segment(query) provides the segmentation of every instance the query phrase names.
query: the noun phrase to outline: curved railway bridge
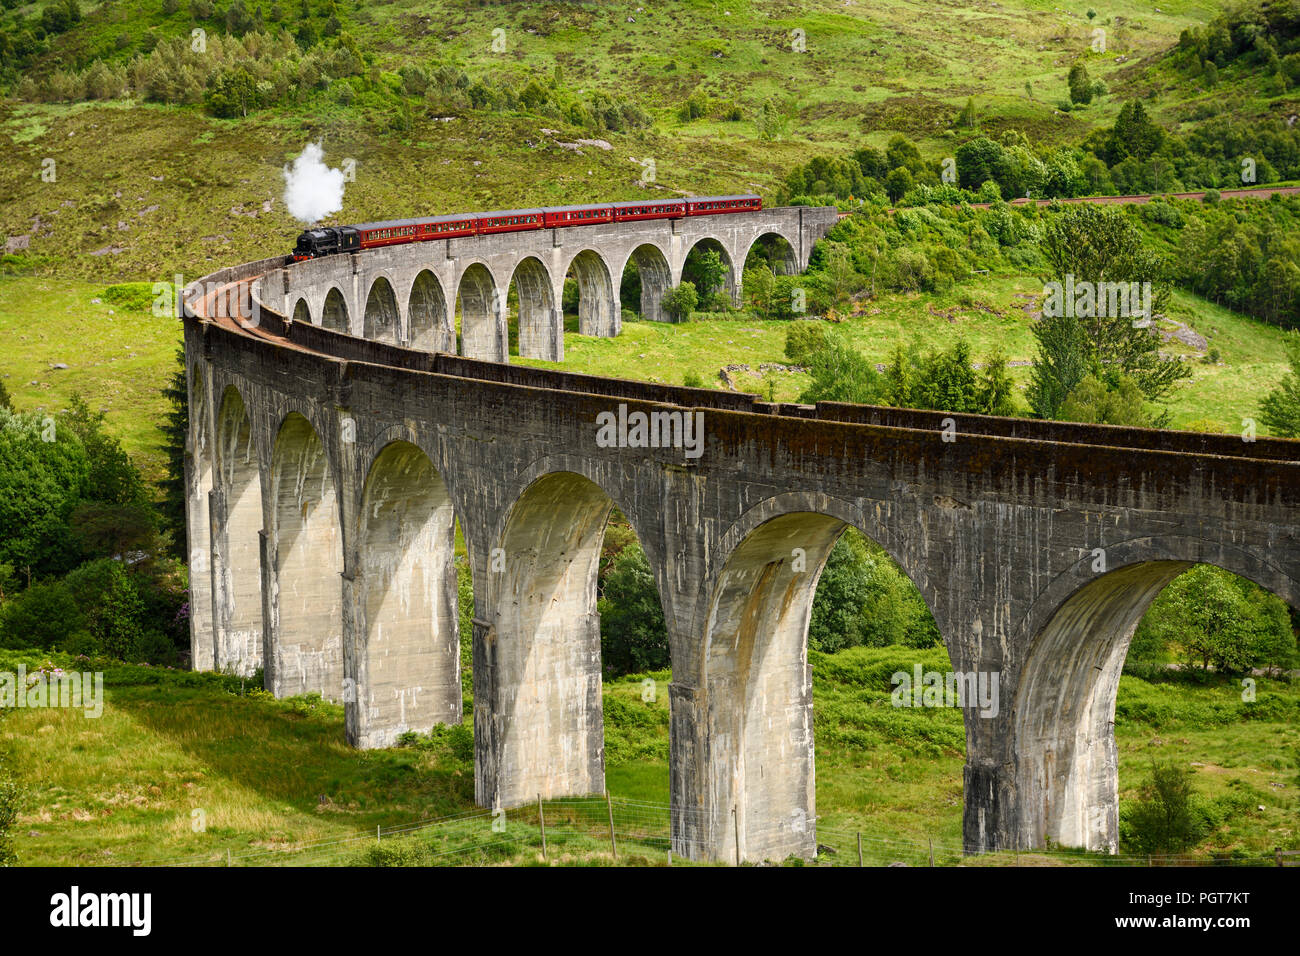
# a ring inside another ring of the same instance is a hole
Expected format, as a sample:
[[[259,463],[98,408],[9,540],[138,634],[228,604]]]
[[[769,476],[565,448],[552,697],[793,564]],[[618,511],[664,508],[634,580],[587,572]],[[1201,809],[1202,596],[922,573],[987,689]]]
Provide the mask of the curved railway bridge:
[[[1058,844],[1115,850],[1117,839],[1117,755],[1112,726],[1119,674],[1135,625],[1160,589],[1196,561],[1244,575],[1294,604],[1300,600],[1300,442],[831,404],[769,404],[753,396],[533,369],[421,349],[412,306],[381,334],[364,316],[359,292],[382,271],[380,253],[364,253],[286,267],[282,258],[225,268],[186,290],[184,333],[190,404],[187,476],[195,666],[248,672],[264,666],[266,686],[278,696],[314,691],[345,704],[347,740],[358,748],[390,746],[401,732],[462,720],[454,524],[462,528],[473,577],[473,679],[476,801],[487,808],[604,789],[601,665],[595,579],[606,517],[617,505],[645,547],[664,608],[672,654],[670,782],[674,852],[696,859],[758,859],[815,854],[813,715],[806,632],[817,579],[836,537],[851,524],[881,544],[915,582],[933,614],[956,671],[998,686],[998,701],[965,708],[964,843],[968,852]],[[342,289],[351,319],[333,330],[319,317],[328,289]],[[464,277],[474,268],[459,256],[449,268]],[[402,292],[414,264],[388,282]]]

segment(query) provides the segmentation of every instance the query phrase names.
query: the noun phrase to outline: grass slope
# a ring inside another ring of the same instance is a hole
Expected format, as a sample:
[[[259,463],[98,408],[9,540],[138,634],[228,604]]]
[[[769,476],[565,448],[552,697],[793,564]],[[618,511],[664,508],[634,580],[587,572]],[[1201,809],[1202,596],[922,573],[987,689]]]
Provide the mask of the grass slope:
[[[358,170],[337,221],[365,221],[399,215],[642,196],[640,158],[654,157],[657,177],[651,191],[709,193],[768,188],[812,152],[840,152],[902,132],[919,140],[927,153],[952,148],[951,124],[968,97],[976,97],[986,132],[1018,127],[1037,139],[1076,140],[1119,108],[1115,96],[1083,113],[1058,111],[1070,62],[1087,53],[1093,74],[1106,80],[1169,47],[1183,27],[1209,19],[1213,4],[1176,2],[1156,14],[1148,4],[1119,0],[1096,23],[1110,22],[1106,54],[1089,54],[1092,25],[1083,13],[1036,0],[984,4],[899,2],[864,4],[690,0],[643,10],[599,3],[345,5],[346,27],[381,70],[433,59],[462,63],[472,76],[506,77],[520,87],[530,77],[550,78],[558,65],[569,87],[595,89],[639,102],[656,118],[652,130],[606,135],[613,149],[566,150],[555,143],[591,135],[545,116],[462,111],[450,119],[422,117],[408,133],[392,131],[387,118],[363,106],[342,106],[326,93],[301,106],[262,111],[240,121],[215,120],[194,109],[122,101],[68,105],[0,103],[0,141],[8,160],[0,169],[0,229],[9,237],[29,236],[32,250],[62,275],[163,279],[180,270],[193,276],[221,263],[255,259],[288,247],[297,228],[280,203],[280,168],[309,139],[323,139],[330,162],[355,158]],[[87,6],[85,21],[59,38],[37,71],[98,56],[125,61],[150,37],[188,36],[193,25],[187,9],[165,18],[152,0]],[[741,121],[680,121],[675,111],[693,91],[741,107]],[[754,117],[769,103],[787,120],[777,141],[760,139]],[[505,51],[492,52],[493,30],[504,31]],[[55,160],[55,181],[41,177],[46,159]],[[807,51],[791,49],[800,35]]]
[[[38,865],[124,863],[291,848],[299,843],[345,839],[367,831],[472,810],[473,762],[470,724],[441,729],[415,746],[359,753],[344,745],[341,708],[312,699],[274,700],[234,679],[117,665],[107,668],[107,701],[102,718],[89,721],[76,710],[11,710],[0,725],[0,740],[30,791],[17,831],[21,863]],[[856,832],[883,863],[933,839],[937,863],[959,861],[964,730],[959,710],[891,708],[888,675],[916,664],[945,671],[950,666],[943,650],[916,651],[895,647],[813,655],[819,841],[850,857]],[[1200,851],[1264,853],[1276,846],[1299,847],[1296,759],[1300,756],[1300,687],[1260,679],[1258,703],[1243,704],[1236,684],[1152,684],[1128,675],[1122,679],[1116,721],[1122,799],[1135,796],[1154,754],[1195,768],[1194,782],[1218,822]],[[617,798],[637,804],[668,803],[668,671],[652,675],[659,692],[646,702],[642,675],[604,684],[607,787]],[[0,652],[2,669],[39,666],[42,658],[19,652]],[[465,847],[489,841],[487,820],[457,837]],[[598,841],[574,844],[575,854],[603,853]],[[202,810],[206,829],[196,833],[194,810]]]

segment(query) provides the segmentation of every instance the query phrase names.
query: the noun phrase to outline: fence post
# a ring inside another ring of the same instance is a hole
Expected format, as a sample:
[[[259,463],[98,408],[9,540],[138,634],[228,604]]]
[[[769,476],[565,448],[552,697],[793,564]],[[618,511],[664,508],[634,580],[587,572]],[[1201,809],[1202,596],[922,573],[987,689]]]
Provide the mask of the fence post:
[[[377,844],[381,844],[381,825],[377,825],[376,830]]]
[[[1278,867],[1283,867],[1283,859],[1282,852],[1280,847],[1275,847],[1275,862]]]
[[[733,812],[735,847],[736,867],[741,866],[741,853],[739,831],[738,810],[737,806],[733,805]]]
[[[606,797],[609,821],[611,848],[614,859],[617,860],[618,856],[615,835],[613,814],[612,813],[612,800],[609,791],[606,790],[605,795]]]
[[[542,853],[544,860],[547,858],[547,846],[543,807],[541,794],[539,792],[538,797],[538,803],[539,823],[541,834]]]
[[[928,837],[929,847],[929,866],[934,867],[934,863],[933,842],[932,837]]]
[[[864,866],[863,859],[862,838],[859,830],[857,833],[857,843],[858,865],[860,868]]]

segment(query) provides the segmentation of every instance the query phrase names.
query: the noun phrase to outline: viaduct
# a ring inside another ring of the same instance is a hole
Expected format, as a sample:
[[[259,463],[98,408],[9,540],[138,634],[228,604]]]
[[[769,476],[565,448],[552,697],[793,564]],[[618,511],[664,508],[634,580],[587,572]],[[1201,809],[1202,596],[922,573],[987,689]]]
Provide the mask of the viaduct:
[[[964,844],[968,852],[1058,844],[1114,851],[1118,840],[1117,754],[1112,725],[1120,671],[1135,625],[1160,589],[1193,563],[1207,562],[1246,576],[1293,604],[1300,600],[1300,442],[831,404],[770,404],[750,395],[618,380],[507,364],[506,288],[516,287],[521,354],[561,357],[560,288],[570,265],[579,278],[583,332],[618,333],[618,278],[629,258],[639,263],[648,315],[697,242],[712,238],[725,250],[733,295],[749,245],[768,232],[785,237],[798,270],[834,220],[834,210],[776,209],[706,219],[590,226],[398,247],[287,265],[282,257],[222,269],[185,290],[184,331],[191,419],[186,458],[194,667],[248,673],[263,666],[267,688],[280,696],[314,691],[345,704],[347,741],[359,748],[389,747],[401,733],[463,720],[453,531],[459,521],[473,574],[473,716],[476,802],[488,808],[604,789],[597,569],[606,517],[618,506],[648,554],[666,617],[671,653],[671,809],[673,851],[693,859],[756,860],[815,854],[813,708],[805,637],[818,576],[837,537],[850,524],[880,543],[921,589],[957,671],[998,675],[1001,705],[994,713],[965,709]],[[602,442],[600,421],[640,414],[664,430],[702,422],[702,441]],[[463,355],[454,354],[457,311]]]

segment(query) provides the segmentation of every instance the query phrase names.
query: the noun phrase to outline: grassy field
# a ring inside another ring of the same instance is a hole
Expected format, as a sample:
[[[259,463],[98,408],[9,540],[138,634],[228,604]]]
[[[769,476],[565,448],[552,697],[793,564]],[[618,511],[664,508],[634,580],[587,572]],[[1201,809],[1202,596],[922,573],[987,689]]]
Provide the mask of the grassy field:
[[[15,833],[22,864],[117,864],[281,850],[473,810],[472,736],[468,724],[440,730],[417,745],[360,753],[344,745],[341,708],[312,699],[274,700],[235,679],[118,665],[107,669],[107,705],[97,721],[66,709],[10,710],[0,725],[0,742],[30,791]],[[850,852],[842,837],[860,833],[879,861],[933,841],[938,863],[960,858],[963,733],[960,711],[889,707],[888,673],[914,664],[948,669],[946,653],[892,647],[813,655],[819,841]],[[1194,768],[1194,786],[1218,824],[1198,851],[1260,853],[1300,844],[1297,792],[1300,787],[1300,687],[1259,680],[1259,712],[1240,702],[1240,688],[1230,682],[1203,687],[1149,683],[1127,675],[1122,679],[1116,720],[1122,799],[1132,798],[1147,775],[1152,754]],[[604,685],[607,787],[624,805],[668,804],[668,694],[645,702],[639,675]],[[489,840],[490,818],[466,823],[457,837],[466,847]],[[0,651],[0,668],[37,667],[42,657]],[[595,837],[572,848],[585,862],[605,851],[595,826]],[[670,675],[651,674],[662,690]],[[1069,862],[1098,862],[1085,855]]]
[[[176,351],[181,341],[180,322],[173,318],[155,318],[149,310],[114,305],[104,297],[105,284],[50,278],[0,278],[0,375],[17,408],[56,411],[66,407],[71,393],[80,392],[93,410],[105,409],[108,429],[118,437],[149,480],[162,479],[165,465],[161,427],[167,404],[161,392],[176,367]]]

